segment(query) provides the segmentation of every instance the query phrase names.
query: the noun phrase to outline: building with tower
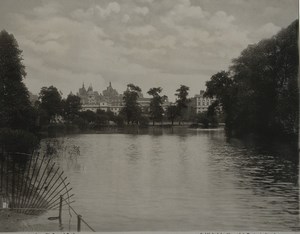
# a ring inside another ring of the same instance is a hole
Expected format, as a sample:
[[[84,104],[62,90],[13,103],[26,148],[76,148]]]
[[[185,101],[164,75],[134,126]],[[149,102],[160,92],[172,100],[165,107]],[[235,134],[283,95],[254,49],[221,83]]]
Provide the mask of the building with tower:
[[[90,85],[86,90],[84,83],[82,86],[79,90],[77,94],[77,96],[79,96],[81,100],[81,106],[82,104],[81,110],[84,111],[90,110],[91,111],[96,112],[98,109],[106,111],[111,111],[116,114],[118,114],[122,108],[123,104],[123,96],[116,91],[118,90],[113,89],[111,83],[112,82],[110,82],[108,87],[101,93],[100,94],[96,91],[94,91],[92,85]]]
[[[99,109],[101,110],[113,112],[115,115],[119,114],[122,108],[124,107],[123,96],[122,94],[119,94],[117,90],[113,88],[111,82],[109,82],[109,86],[104,90],[100,93],[94,90],[91,84],[86,90],[84,83],[77,93],[81,100],[81,111],[85,111],[89,110],[95,112]],[[138,92],[139,97],[137,101],[141,108],[143,113],[148,114],[149,110],[151,98],[144,97],[142,93]],[[163,104],[163,108],[165,111],[169,103],[167,97]]]

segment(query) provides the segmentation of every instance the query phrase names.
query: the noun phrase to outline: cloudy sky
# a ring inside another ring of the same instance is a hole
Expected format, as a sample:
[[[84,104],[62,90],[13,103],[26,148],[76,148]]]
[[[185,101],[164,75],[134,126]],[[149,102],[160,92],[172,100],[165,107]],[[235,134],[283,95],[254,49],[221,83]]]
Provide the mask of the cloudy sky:
[[[102,91],[111,80],[113,85],[120,93],[124,91],[127,83],[133,83],[140,86],[145,94],[150,87],[162,86],[164,92],[172,101],[176,89],[182,84],[188,85],[192,96],[205,88],[205,81],[209,80],[211,76],[222,69],[226,69],[233,59],[249,44],[253,44],[264,38],[270,37],[288,25],[298,17],[298,0],[292,0],[126,0],[121,1],[113,0],[59,0],[55,1],[29,0],[0,0],[0,28],[14,34],[23,52],[24,63],[26,67],[27,75],[25,82],[31,92],[38,93],[41,87],[53,85],[62,91],[65,97],[70,91],[76,92],[83,82],[88,86],[91,82],[95,90]]]

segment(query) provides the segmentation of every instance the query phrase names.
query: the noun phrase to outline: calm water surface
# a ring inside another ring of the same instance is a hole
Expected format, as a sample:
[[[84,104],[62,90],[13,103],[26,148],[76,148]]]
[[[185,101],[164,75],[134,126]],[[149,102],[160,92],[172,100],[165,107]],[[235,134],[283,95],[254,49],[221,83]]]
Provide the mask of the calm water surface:
[[[76,209],[91,226],[98,231],[166,231],[227,230],[231,231],[240,230],[269,230],[294,231],[299,230],[299,206],[298,161],[291,159],[296,156],[289,146],[278,144],[246,143],[236,139],[227,140],[223,130],[194,130],[184,129],[173,131],[169,129],[151,129],[147,133],[131,134],[122,134],[118,133],[73,135],[54,139],[45,139],[42,145],[51,144],[55,146],[60,156],[54,158],[64,170],[72,185],[76,201],[73,205]],[[35,230],[55,229],[58,222],[46,220],[50,216],[54,216],[58,213],[48,212],[30,223]],[[76,230],[76,216],[69,217],[69,211],[64,211],[63,225],[59,229],[65,231]],[[83,224],[83,230],[90,230]]]

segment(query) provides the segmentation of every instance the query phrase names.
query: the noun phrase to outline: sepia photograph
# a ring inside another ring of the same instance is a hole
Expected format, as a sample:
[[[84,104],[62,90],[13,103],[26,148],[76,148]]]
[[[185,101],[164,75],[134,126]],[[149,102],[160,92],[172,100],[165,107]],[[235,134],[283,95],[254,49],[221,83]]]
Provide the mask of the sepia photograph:
[[[0,0],[0,233],[24,232],[28,233],[127,232],[190,232],[211,234],[216,233],[300,233],[299,195],[299,0]]]

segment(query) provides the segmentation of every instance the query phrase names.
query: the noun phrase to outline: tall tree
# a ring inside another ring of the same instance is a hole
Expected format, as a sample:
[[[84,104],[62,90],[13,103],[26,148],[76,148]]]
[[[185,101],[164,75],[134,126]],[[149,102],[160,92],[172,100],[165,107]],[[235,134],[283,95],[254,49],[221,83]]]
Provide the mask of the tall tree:
[[[217,101],[212,104],[215,108],[219,102],[222,108],[222,109],[226,114],[225,122],[227,127],[231,127],[234,121],[234,116],[232,116],[236,113],[234,110],[235,106],[234,103],[236,103],[236,89],[233,79],[230,77],[229,72],[223,71],[221,71],[212,76],[210,80],[206,82],[207,90],[206,88],[205,96],[212,98],[215,97],[217,98]]]
[[[121,115],[122,113],[125,117],[127,121],[127,125],[128,124],[131,122],[138,122],[139,119],[141,115],[141,108],[138,103],[137,101],[139,97],[139,94],[141,91],[140,87],[136,86],[132,84],[128,84],[127,86],[127,90],[124,93],[123,98],[124,102],[124,106],[121,111]]]
[[[162,105],[165,98],[165,96],[160,96],[162,89],[163,88],[160,87],[156,88],[151,88],[147,93],[152,96],[152,98],[150,102],[150,115],[154,126],[155,121],[162,121],[164,111]]]
[[[72,94],[69,94],[67,98],[63,103],[64,115],[66,119],[70,121],[74,120],[74,118],[78,116],[81,106],[80,97],[77,96]]]
[[[251,131],[267,133],[278,131],[294,134],[298,132],[299,108],[299,91],[297,86],[299,57],[298,56],[298,21],[294,21],[288,28],[282,30],[276,35],[269,39],[263,40],[245,49],[238,58],[234,60],[231,69],[235,81],[237,85],[237,99],[239,106],[237,120],[240,126],[236,126],[236,128],[241,127],[240,131],[247,132]]]
[[[252,132],[262,134],[271,134],[276,133],[283,134],[298,135],[299,112],[298,66],[299,62],[298,49],[298,19],[285,29],[283,29],[276,35],[269,39],[265,39],[253,45],[248,46],[245,50],[242,51],[240,56],[234,60],[229,72],[221,72],[214,75],[207,84],[207,96],[215,95],[222,105],[225,115],[226,126],[238,134],[246,134]]]
[[[175,96],[176,94],[177,98],[176,102],[177,108],[179,119],[179,125],[181,121],[185,111],[186,111],[188,106],[189,100],[187,97],[188,95],[189,87],[188,87],[184,85],[180,85],[180,88],[176,90]]]
[[[57,89],[56,87],[52,86],[48,87],[42,87],[42,88],[39,95],[40,105],[40,111],[43,111],[46,115],[45,117],[46,123],[49,123],[51,119],[57,115],[63,114],[62,113],[62,98],[60,93]]]
[[[26,76],[25,67],[22,62],[22,51],[20,50],[17,42],[13,35],[4,30],[0,32],[0,127],[7,127],[17,129],[25,129],[30,130],[34,124],[34,120],[35,114],[34,110],[30,104],[28,91],[23,82],[23,80]]]
[[[167,117],[171,122],[172,126],[174,125],[174,121],[178,115],[178,111],[176,106],[172,105],[171,105],[167,107],[166,112]]]

